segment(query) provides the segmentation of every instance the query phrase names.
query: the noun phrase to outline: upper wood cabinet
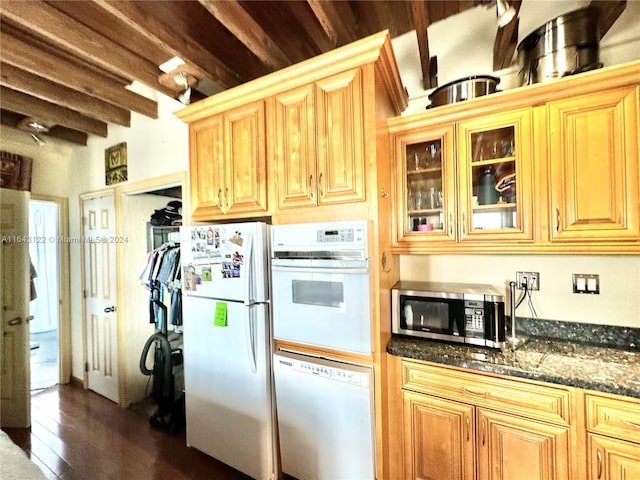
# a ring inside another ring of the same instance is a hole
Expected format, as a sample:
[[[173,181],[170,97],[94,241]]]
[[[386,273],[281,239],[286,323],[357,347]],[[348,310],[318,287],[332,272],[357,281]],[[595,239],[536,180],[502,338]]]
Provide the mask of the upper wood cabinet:
[[[308,85],[276,95],[274,104],[275,112],[275,125],[278,209],[296,208],[308,206],[325,205],[365,200],[365,170],[363,137],[362,75],[360,69],[353,69]]]
[[[393,133],[395,156],[397,221],[396,230],[396,242],[399,250],[405,247],[411,251],[422,247],[428,250],[435,247],[449,248],[457,242],[468,243],[491,242],[492,246],[501,243],[533,241],[533,201],[532,162],[533,154],[532,109],[526,108],[510,112],[472,119],[453,124],[436,125],[415,129],[410,122]]]
[[[193,220],[208,220],[226,218],[229,214],[238,217],[258,216],[265,215],[268,211],[267,197],[265,129],[265,111],[264,102],[257,101],[190,124],[190,194],[191,215]]]
[[[434,108],[419,114],[389,119],[387,123],[394,144],[394,166],[397,179],[394,198],[396,215],[394,251],[398,253],[549,253],[640,254],[640,215],[639,94],[640,61],[625,65],[587,72],[550,82],[517,88],[465,102]],[[440,167],[417,168],[426,150],[440,147]],[[414,185],[423,185],[427,190],[428,208],[416,208]],[[437,200],[441,184],[442,202],[431,202],[433,183]],[[455,186],[447,179],[455,177]],[[428,227],[418,229],[423,222]]]
[[[605,240],[622,241],[640,239],[640,216],[638,136],[638,87],[627,87],[551,102],[547,106],[549,125],[549,151],[548,156],[551,209],[549,222],[552,242]]]

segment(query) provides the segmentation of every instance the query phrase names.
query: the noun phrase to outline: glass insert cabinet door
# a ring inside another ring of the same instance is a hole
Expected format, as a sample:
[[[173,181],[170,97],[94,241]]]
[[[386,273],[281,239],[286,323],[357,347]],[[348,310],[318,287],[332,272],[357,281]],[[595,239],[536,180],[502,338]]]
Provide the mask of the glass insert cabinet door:
[[[532,239],[532,170],[531,166],[532,150],[531,109],[526,109],[506,114],[492,116],[459,124],[458,148],[460,173],[459,184],[460,218],[460,241],[491,237],[503,240],[516,240]]]
[[[417,133],[405,135],[397,139],[396,143],[398,163],[397,167],[399,184],[397,189],[400,193],[401,213],[398,226],[402,233],[401,237],[415,240],[420,239],[425,241],[452,238],[456,234],[453,226],[455,202],[454,198],[453,169],[452,157],[453,151],[453,127],[441,129],[430,129],[428,135]]]

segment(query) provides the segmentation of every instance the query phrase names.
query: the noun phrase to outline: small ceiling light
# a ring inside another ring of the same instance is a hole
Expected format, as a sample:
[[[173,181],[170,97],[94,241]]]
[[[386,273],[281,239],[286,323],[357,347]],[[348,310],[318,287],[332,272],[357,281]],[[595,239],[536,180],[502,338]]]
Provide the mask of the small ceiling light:
[[[497,19],[499,27],[503,27],[507,25],[514,17],[516,13],[514,7],[509,4],[507,0],[497,0],[496,9],[497,7]]]

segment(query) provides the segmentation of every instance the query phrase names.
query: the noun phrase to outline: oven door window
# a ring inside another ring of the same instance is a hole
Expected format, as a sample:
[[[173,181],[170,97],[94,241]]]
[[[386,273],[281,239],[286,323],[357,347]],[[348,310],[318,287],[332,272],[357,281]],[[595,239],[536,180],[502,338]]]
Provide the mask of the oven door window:
[[[292,280],[292,299],[293,303],[337,308],[344,308],[344,286],[342,282],[323,281],[311,280]]]
[[[277,339],[340,350],[367,354],[371,354],[371,323],[369,285],[369,278],[366,270],[355,273],[341,273],[341,269],[319,270],[273,267],[272,272],[272,292],[274,336]]]

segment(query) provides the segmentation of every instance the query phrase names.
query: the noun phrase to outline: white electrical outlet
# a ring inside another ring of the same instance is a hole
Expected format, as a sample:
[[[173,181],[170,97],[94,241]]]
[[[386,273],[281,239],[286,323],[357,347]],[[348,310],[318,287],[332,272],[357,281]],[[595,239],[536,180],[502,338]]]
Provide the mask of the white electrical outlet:
[[[541,289],[539,285],[540,280],[540,276],[539,272],[525,272],[518,271],[516,274],[516,288],[519,290],[524,290],[526,285],[527,290],[532,291]]]

